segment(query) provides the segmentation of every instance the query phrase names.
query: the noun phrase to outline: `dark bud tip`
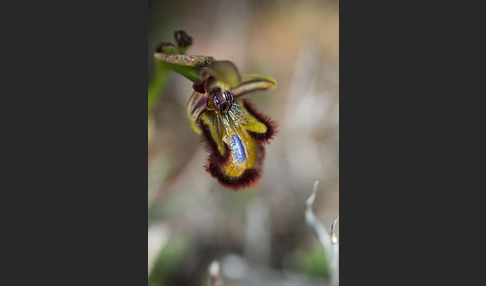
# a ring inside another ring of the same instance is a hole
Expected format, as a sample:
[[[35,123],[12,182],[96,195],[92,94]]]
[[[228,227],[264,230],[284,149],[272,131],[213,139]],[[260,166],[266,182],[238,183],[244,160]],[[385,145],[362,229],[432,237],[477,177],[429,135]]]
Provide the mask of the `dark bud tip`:
[[[158,43],[155,49],[155,53],[173,54],[176,53],[177,49],[177,48],[173,43],[167,42],[162,42]]]
[[[176,40],[177,44],[179,48],[184,48],[188,47],[192,45],[192,37],[189,36],[185,31],[181,30],[174,32],[174,36]]]

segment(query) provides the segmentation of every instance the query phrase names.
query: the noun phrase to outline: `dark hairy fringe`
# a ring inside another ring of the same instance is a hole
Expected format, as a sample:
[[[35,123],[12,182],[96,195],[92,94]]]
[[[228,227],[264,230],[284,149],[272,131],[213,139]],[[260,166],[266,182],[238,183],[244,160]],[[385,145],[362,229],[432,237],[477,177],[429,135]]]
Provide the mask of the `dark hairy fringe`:
[[[202,137],[201,135],[201,142],[202,140],[206,149],[210,154],[208,158],[208,161],[219,166],[221,166],[225,164],[229,159],[230,155],[230,151],[226,143],[223,142],[224,146],[224,153],[223,157],[219,152],[217,145],[214,141],[211,136],[211,133],[208,126],[201,121],[203,120],[199,120],[199,123],[200,127],[203,131]]]
[[[210,173],[212,177],[216,178],[221,185],[228,189],[232,191],[237,191],[250,188],[257,187],[259,183],[260,179],[260,175],[257,171],[253,169],[249,169],[245,170],[241,176],[234,178],[227,175],[217,166],[211,163],[206,166],[206,170]]]
[[[247,99],[242,99],[244,104],[244,108],[259,121],[264,124],[267,128],[267,133],[260,133],[248,131],[249,134],[256,140],[263,144],[268,144],[273,137],[277,134],[278,123],[270,118],[269,116],[264,114],[260,112],[252,102]]]
[[[242,189],[254,188],[258,186],[260,181],[260,177],[262,172],[263,162],[265,155],[265,151],[263,146],[257,144],[257,155],[253,169],[248,169],[243,172],[243,174],[238,177],[232,177],[228,175],[223,171],[224,165],[218,165],[213,163],[210,158],[209,158],[207,163],[205,167],[212,177],[216,178],[222,186],[232,191],[238,191]]]

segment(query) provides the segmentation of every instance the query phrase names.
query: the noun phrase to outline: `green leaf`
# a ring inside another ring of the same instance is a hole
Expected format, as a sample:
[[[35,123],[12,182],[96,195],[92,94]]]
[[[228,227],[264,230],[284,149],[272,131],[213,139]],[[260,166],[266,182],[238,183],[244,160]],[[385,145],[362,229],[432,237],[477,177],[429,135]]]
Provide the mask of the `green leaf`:
[[[161,65],[168,69],[176,72],[182,75],[193,82],[200,82],[199,75],[200,67],[187,66],[170,63],[161,61]]]

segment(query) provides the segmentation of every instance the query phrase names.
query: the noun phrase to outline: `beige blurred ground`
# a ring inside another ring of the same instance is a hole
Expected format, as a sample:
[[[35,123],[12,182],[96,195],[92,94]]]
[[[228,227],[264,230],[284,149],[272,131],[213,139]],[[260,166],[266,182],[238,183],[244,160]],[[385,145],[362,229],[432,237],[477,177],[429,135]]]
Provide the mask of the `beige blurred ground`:
[[[236,193],[223,189],[203,168],[206,154],[197,136],[191,130],[185,116],[185,105],[192,92],[191,82],[177,74],[171,74],[153,119],[154,130],[148,150],[148,167],[149,241],[149,267],[170,237],[183,237],[189,241],[190,251],[175,276],[192,275],[194,280],[177,278],[167,285],[189,285],[203,278],[212,259],[223,261],[222,268],[232,269],[229,265],[238,265],[234,269],[245,268],[267,269],[272,273],[292,272],[292,258],[296,251],[308,249],[318,242],[304,219],[304,205],[316,179],[320,182],[314,209],[318,217],[328,229],[333,219],[339,215],[339,33],[339,1],[190,1],[170,1],[149,1],[149,49],[153,48],[160,41],[173,41],[173,31],[183,29],[193,38],[193,44],[188,53],[213,56],[217,59],[234,61],[241,73],[260,73],[272,76],[279,83],[276,90],[248,95],[262,111],[279,122],[279,132],[267,150],[264,172],[259,188]],[[264,285],[257,281],[246,281],[230,271],[224,285]],[[275,285],[314,285],[312,281],[297,282],[287,277],[290,284]]]

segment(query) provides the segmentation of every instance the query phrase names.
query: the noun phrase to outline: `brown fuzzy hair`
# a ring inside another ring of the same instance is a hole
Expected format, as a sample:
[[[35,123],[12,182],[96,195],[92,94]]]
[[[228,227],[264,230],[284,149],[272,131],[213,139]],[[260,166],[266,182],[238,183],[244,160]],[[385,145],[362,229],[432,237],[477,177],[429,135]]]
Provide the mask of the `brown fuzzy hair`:
[[[278,132],[278,124],[267,115],[260,112],[252,102],[247,99],[242,99],[244,104],[245,109],[247,109],[249,113],[255,117],[260,122],[264,124],[267,128],[267,133],[259,133],[248,131],[248,132],[254,139],[263,144],[268,144]]]

